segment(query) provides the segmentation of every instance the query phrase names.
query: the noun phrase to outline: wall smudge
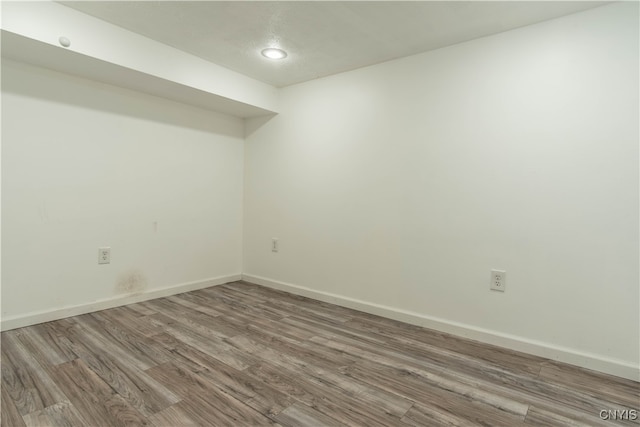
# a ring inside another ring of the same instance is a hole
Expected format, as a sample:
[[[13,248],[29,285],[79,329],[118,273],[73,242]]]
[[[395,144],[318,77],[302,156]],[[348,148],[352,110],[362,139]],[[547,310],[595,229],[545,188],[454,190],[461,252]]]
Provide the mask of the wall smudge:
[[[116,293],[124,293],[135,294],[142,293],[147,287],[147,282],[146,278],[140,271],[136,270],[131,270],[119,275],[116,285]]]

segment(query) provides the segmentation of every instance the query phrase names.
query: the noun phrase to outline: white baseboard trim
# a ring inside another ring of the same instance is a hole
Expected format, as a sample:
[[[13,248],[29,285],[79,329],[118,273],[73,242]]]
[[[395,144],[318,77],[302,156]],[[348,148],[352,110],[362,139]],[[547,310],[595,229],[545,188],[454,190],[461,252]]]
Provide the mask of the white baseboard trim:
[[[125,305],[196,290],[231,282],[241,280],[241,274],[206,279],[185,283],[158,289],[152,289],[145,292],[133,294],[121,295],[84,304],[66,307],[59,309],[36,312],[5,318],[0,323],[0,330],[4,331],[83,314]]]
[[[640,366],[623,361],[583,352],[569,348],[477,327],[444,319],[351,298],[331,293],[325,292],[249,274],[242,274],[242,280],[252,283],[272,288],[380,316],[474,340],[554,360],[640,382]]]

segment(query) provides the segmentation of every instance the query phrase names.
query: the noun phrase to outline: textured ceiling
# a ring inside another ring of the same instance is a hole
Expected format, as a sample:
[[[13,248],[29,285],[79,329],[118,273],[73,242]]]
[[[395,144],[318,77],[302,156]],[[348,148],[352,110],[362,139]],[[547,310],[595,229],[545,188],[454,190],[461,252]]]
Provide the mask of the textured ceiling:
[[[280,87],[438,48],[600,6],[606,2],[558,1],[500,1],[494,2],[472,1],[425,1],[421,2],[375,1],[338,2],[334,1],[291,2],[145,1],[64,1],[60,3],[259,80]],[[288,59],[277,62],[263,58],[259,51],[268,46],[281,47],[289,53]]]

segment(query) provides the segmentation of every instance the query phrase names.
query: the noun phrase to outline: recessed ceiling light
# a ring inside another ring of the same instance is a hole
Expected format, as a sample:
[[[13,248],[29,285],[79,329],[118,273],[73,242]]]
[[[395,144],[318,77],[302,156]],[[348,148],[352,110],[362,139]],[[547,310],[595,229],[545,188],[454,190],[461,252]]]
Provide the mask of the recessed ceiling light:
[[[283,50],[278,48],[266,48],[261,51],[261,54],[265,57],[271,59],[283,59],[287,57],[287,53]]]

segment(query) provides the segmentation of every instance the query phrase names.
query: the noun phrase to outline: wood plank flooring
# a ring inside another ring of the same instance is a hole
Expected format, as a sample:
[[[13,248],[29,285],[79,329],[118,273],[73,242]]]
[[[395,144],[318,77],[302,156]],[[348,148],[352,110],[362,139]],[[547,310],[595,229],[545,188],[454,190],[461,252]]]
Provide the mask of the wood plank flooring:
[[[1,426],[252,426],[269,425],[298,426],[589,426],[640,425],[634,411],[640,411],[640,383],[630,381],[495,347],[243,282],[234,283],[9,331],[2,333]],[[602,420],[601,410],[617,411],[628,419]]]

